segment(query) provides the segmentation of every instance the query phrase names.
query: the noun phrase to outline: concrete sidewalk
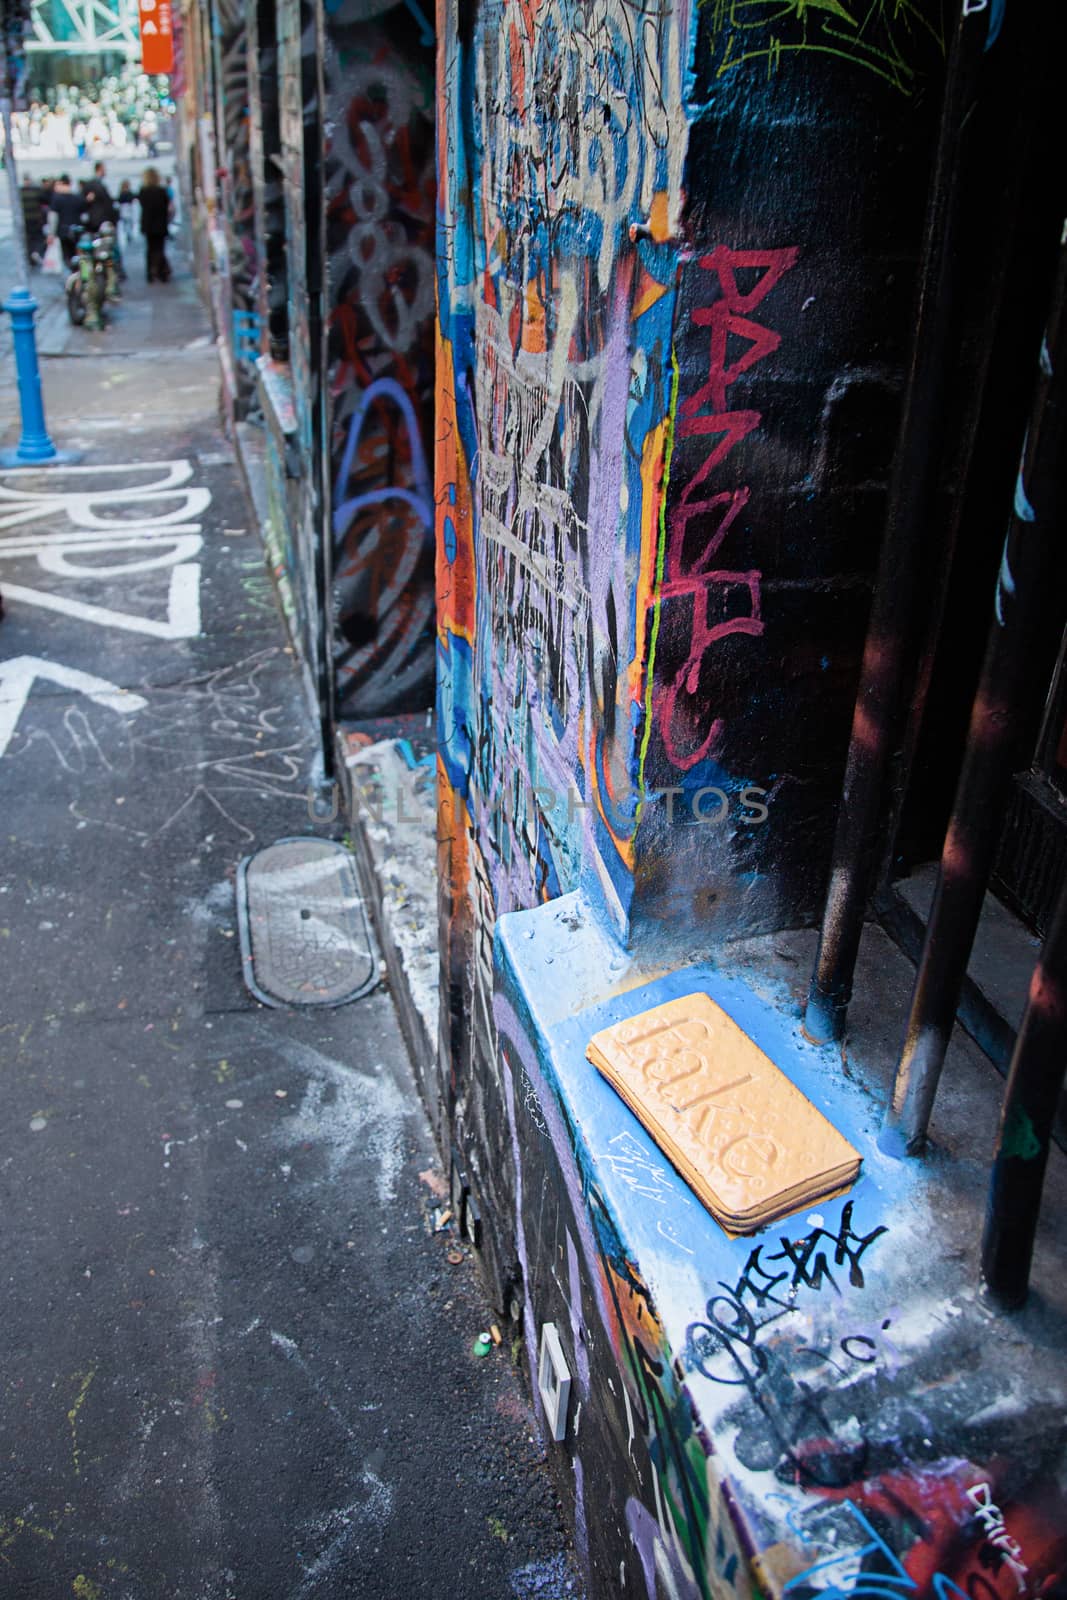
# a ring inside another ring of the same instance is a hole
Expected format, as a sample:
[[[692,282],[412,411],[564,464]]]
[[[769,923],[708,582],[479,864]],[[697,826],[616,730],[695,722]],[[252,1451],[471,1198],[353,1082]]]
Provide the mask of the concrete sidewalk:
[[[195,339],[212,342],[189,265],[188,234],[176,224],[168,251],[177,271],[171,285],[149,288],[145,281],[145,245],[139,232],[122,248],[128,278],[123,303],[113,308],[109,328],[100,334],[70,325],[65,298],[66,273],[51,275],[32,269],[29,286],[38,304],[36,324],[38,352],[43,364],[56,357],[136,355],[156,361],[163,350],[176,349]],[[6,183],[0,185],[0,301],[21,280],[12,233]],[[55,158],[27,159],[24,154],[19,160],[19,175],[36,178],[68,170],[77,186],[91,177],[92,161],[59,163]],[[107,181],[115,195],[123,178],[130,178],[137,188],[147,160],[107,159]],[[0,365],[10,358],[11,341],[8,317],[0,315]],[[155,163],[165,178],[173,174],[174,158],[168,155]]]
[[[146,311],[133,281],[122,314],[138,341],[103,334],[85,358],[42,361],[48,422],[57,443],[84,451],[80,469],[0,476],[0,576],[9,612],[0,629],[0,803],[5,821],[0,933],[4,977],[0,1045],[5,1095],[0,1160],[5,1337],[0,1352],[0,1592],[7,1599],[225,1600],[406,1600],[445,1593],[463,1600],[578,1593],[538,1440],[512,1366],[509,1329],[484,1358],[472,1346],[491,1317],[466,1247],[446,1221],[446,1190],[387,988],[336,1012],[265,1010],[243,988],[234,911],[234,873],[241,857],[285,835],[327,833],[307,812],[312,745],[298,677],[231,452],[217,425],[217,360],[186,268]],[[18,438],[8,407],[5,444]]]

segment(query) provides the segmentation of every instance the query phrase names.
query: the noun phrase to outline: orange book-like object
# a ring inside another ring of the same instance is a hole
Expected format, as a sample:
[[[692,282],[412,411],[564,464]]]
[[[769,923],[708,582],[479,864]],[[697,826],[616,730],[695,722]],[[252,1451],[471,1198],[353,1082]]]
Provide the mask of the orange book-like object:
[[[620,1094],[661,1149],[726,1233],[746,1234],[849,1187],[858,1174],[862,1158],[854,1148],[725,1011],[706,994],[698,993],[665,1003],[594,1034],[587,1047],[588,1058]]]

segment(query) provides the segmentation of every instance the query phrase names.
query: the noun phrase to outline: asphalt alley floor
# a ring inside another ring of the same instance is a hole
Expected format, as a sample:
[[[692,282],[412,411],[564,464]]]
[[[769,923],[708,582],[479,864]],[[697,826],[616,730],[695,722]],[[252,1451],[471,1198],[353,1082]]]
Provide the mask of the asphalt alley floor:
[[[240,858],[283,836],[320,832],[307,811],[311,724],[232,455],[217,422],[217,366],[185,257],[173,284],[150,292],[132,273],[128,295],[173,293],[172,310],[153,312],[154,348],[43,362],[48,424],[58,444],[84,451],[79,468],[0,476],[0,582],[8,608],[0,629],[0,1207],[0,1292],[0,1597],[12,1600],[306,1600],[561,1597],[578,1593],[535,1428],[505,1344],[480,1358],[472,1344],[490,1316],[470,1255],[432,1221],[445,1188],[387,990],[328,1012],[263,1009],[242,986],[233,883]],[[0,431],[17,438],[9,400]]]

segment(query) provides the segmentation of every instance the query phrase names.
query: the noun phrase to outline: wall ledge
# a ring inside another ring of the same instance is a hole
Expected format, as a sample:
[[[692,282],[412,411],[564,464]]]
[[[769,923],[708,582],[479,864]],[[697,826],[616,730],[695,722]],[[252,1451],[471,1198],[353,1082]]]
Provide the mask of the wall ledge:
[[[902,1567],[898,1586],[1011,1599],[1027,1574],[1054,1571],[1067,1527],[1067,1420],[1064,1415],[1067,1336],[1067,1241],[1050,1219],[1063,1215],[1065,1162],[1053,1152],[1031,1303],[1014,1318],[995,1315],[978,1289],[977,1256],[987,1168],[964,1141],[921,1162],[892,1161],[877,1149],[884,1067],[872,1045],[866,1062],[805,1042],[782,960],[783,937],[728,949],[719,963],[648,974],[571,895],[498,922],[496,1011],[519,1176],[518,1251],[527,1278],[526,1337],[536,1351],[540,1322],[556,1320],[576,1383],[565,1453],[575,1482],[598,1473],[597,1514],[625,1515],[644,1585],[602,1592],[655,1595],[648,1576],[667,1569],[678,1595],[814,1593],[835,1575],[810,1569],[881,1544]],[[694,989],[708,992],[862,1152],[864,1165],[852,1189],[745,1238],[730,1239],[714,1222],[619,1097],[584,1057],[588,1038],[599,1029]],[[534,1160],[554,1163],[575,1220],[570,1273],[546,1259],[544,1205],[526,1171]],[[876,1002],[911,971],[874,929],[864,959],[880,978],[856,989]],[[1025,1574],[987,1537],[975,1507],[987,1492],[1012,1539],[1026,1529]],[[613,1460],[593,1460],[585,1441],[589,1408],[609,1412],[605,1428],[626,1446]],[[597,1542],[580,1492],[575,1513],[591,1549]],[[590,1377],[597,1370],[618,1374],[608,1390]],[[645,1419],[645,1468],[633,1442],[643,1425]],[[978,1071],[961,1046],[957,1070]],[[899,994],[880,1019],[900,1015]]]

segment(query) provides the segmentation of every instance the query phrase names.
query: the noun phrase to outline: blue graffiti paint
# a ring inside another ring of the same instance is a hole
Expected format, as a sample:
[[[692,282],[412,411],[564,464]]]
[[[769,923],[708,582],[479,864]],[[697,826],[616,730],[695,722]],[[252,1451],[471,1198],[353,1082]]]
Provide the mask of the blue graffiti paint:
[[[433,536],[433,507],[432,486],[418,425],[409,396],[394,379],[375,380],[363,393],[350,421],[345,450],[334,487],[333,529],[336,536],[340,536],[365,506],[398,499],[410,505],[418,514],[428,535]],[[371,406],[383,398],[391,400],[402,413],[408,429],[416,493],[393,485],[360,494],[338,504],[344,484],[348,482],[364,422]]]
[[[1036,521],[1036,514],[1033,507],[1028,498],[1023,480],[1022,471],[1020,467],[1014,494],[1014,510],[1017,517],[1021,520],[1032,523]]]
[[[460,794],[465,796],[468,788],[473,752],[473,741],[467,710],[473,703],[473,663],[470,642],[451,634],[446,641],[438,640],[437,657],[437,674],[438,688],[436,709],[438,750],[444,764],[450,785]]]
[[[420,43],[427,46],[432,46],[435,42],[435,32],[415,0],[403,0],[406,6],[419,25],[420,35],[419,33]]]
[[[1006,0],[991,0],[990,11],[985,49],[989,50],[997,41],[1003,24],[1006,6]]]
[[[785,1597],[809,1589],[817,1592],[820,1600],[899,1600],[918,1591],[919,1585],[855,1504],[847,1499],[841,1503],[856,1520],[869,1541],[860,1549],[851,1548],[815,1564],[788,1581],[782,1590]],[[933,1575],[932,1588],[937,1600],[944,1600],[950,1596],[967,1600],[966,1594],[947,1576],[940,1572]],[[867,1562],[879,1562],[879,1570],[870,1570]]]

